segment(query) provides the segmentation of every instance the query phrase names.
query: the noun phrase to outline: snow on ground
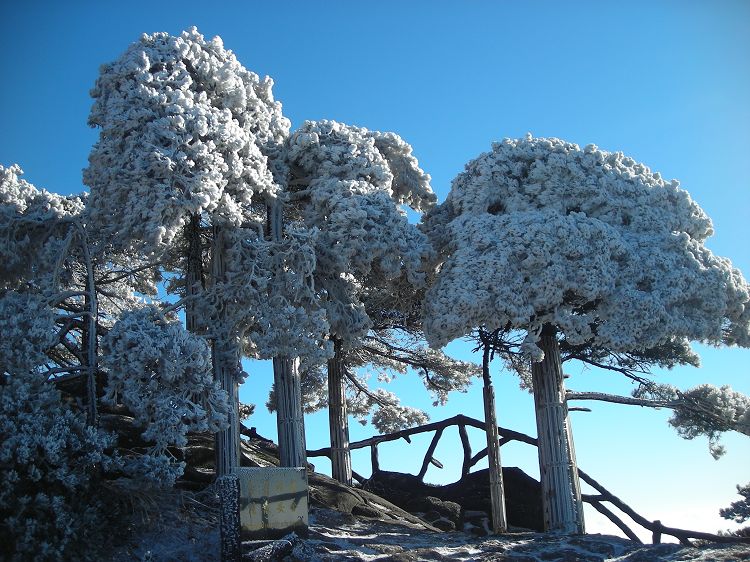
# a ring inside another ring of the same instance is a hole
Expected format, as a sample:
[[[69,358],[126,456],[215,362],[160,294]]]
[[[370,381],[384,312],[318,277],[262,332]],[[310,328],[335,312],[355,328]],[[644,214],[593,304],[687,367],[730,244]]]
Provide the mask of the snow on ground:
[[[303,539],[291,535],[284,540],[268,543],[244,543],[243,560],[261,562],[281,561],[294,562],[362,561],[371,562],[453,561],[584,562],[615,561],[620,562],[687,561],[713,562],[750,560],[750,545],[717,545],[689,548],[674,544],[653,545],[639,545],[625,539],[607,535],[559,536],[529,532],[516,532],[505,535],[478,537],[462,532],[432,532],[405,521],[386,522],[351,515],[328,509],[313,507],[310,512],[309,536]],[[206,562],[219,560],[219,538],[216,506],[205,494],[176,496],[176,506],[164,506],[159,516],[132,526],[134,530],[128,539],[114,548],[107,559],[116,562]]]
[[[609,560],[626,562],[667,561],[719,561],[750,560],[750,545],[714,546],[699,548],[687,548],[673,544],[657,545],[638,545],[628,540],[606,535],[593,535],[566,537],[527,532],[513,533],[499,537],[474,537],[461,532],[436,533],[384,522],[357,518],[329,510],[315,509],[311,515],[310,535],[304,542],[314,553],[314,559],[308,550],[309,559],[330,560],[389,561],[394,562],[417,561],[511,561],[530,562],[577,561],[594,562]]]

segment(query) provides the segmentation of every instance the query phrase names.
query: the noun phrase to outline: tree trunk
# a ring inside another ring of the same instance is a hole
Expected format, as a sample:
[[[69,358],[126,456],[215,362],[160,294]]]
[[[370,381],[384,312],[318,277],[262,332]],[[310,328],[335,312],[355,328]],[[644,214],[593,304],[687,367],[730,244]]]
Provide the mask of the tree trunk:
[[[278,438],[280,461],[280,467],[306,467],[307,462],[303,412],[302,407],[300,379],[298,368],[298,358],[276,357],[273,361],[276,401]]]
[[[504,489],[500,456],[498,428],[496,417],[494,389],[491,380],[489,368],[490,358],[490,346],[485,342],[483,354],[483,372],[484,386],[483,391],[485,418],[485,425],[489,466],[489,478],[492,513],[492,528],[494,533],[504,533],[507,529],[507,525],[504,495]]]
[[[543,362],[532,363],[532,377],[538,436],[538,448],[545,526],[545,530],[572,534],[581,534],[585,532],[581,494],[571,428],[566,401],[563,374],[559,348],[554,327],[544,326],[539,344],[545,355]]]
[[[219,325],[215,327],[217,332],[217,336],[212,343],[212,362],[215,379],[219,382],[221,389],[228,393],[229,411],[228,427],[218,432],[215,437],[216,473],[217,478],[229,475],[240,466],[240,437],[238,379],[237,375],[240,371],[239,350],[230,329],[224,322],[225,312],[224,307],[228,303],[223,303],[220,313]],[[211,249],[211,267],[214,283],[223,281],[225,275],[225,245],[222,231],[220,227],[214,227],[213,238]]]
[[[84,310],[86,315],[82,333],[82,342],[86,347],[86,409],[87,425],[94,427],[98,426],[98,402],[96,377],[98,369],[98,339],[97,335],[98,313],[98,303],[93,265],[89,251],[87,238],[84,228],[79,225],[80,241],[86,268],[86,278],[84,304]]]
[[[205,288],[202,252],[200,217],[199,213],[190,216],[190,221],[185,227],[185,235],[188,245],[186,260],[185,285],[185,297],[188,298],[185,306],[186,328],[192,333],[196,334],[203,328],[198,326],[198,321],[196,311],[196,297],[201,290]]]
[[[299,359],[283,356],[273,358],[274,377],[277,411],[277,421],[280,463],[282,467],[306,467],[306,448],[299,367]],[[275,200],[267,206],[268,217],[267,222],[268,234],[273,242],[282,242],[283,218],[281,201]],[[283,267],[282,263],[277,267]]]
[[[352,486],[352,474],[351,455],[349,447],[349,433],[348,418],[345,399],[345,385],[343,348],[341,339],[334,339],[334,356],[328,362],[329,427],[330,431],[332,475],[334,479],[348,486]]]

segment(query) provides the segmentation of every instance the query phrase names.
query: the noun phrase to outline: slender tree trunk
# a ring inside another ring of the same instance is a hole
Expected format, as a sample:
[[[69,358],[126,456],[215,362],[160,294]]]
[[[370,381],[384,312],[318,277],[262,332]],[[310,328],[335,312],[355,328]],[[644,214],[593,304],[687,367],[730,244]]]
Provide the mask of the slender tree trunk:
[[[307,461],[300,379],[298,367],[299,363],[298,358],[276,357],[273,361],[277,416],[277,422],[280,462],[281,467],[306,467]]]
[[[84,307],[86,314],[82,336],[83,343],[86,347],[86,394],[87,400],[86,404],[87,424],[94,427],[98,426],[97,387],[96,377],[98,369],[98,339],[97,335],[98,305],[93,267],[88,245],[87,237],[84,228],[79,225],[80,241],[86,268],[86,281],[84,303]]]
[[[345,385],[343,349],[342,341],[337,338],[334,342],[334,356],[328,362],[329,427],[330,431],[332,475],[334,479],[348,486],[352,486],[352,474],[351,455],[349,447],[349,433],[348,418],[345,399]]]
[[[185,295],[188,299],[185,306],[186,326],[188,331],[197,334],[203,327],[198,326],[198,320],[196,312],[196,297],[205,286],[203,266],[201,237],[200,214],[194,214],[190,216],[190,221],[185,227],[185,234],[188,244],[186,260]]]
[[[489,369],[490,357],[490,351],[489,342],[485,342],[483,353],[483,373],[484,385],[483,392],[485,416],[485,425],[489,466],[489,474],[490,494],[492,513],[492,528],[494,533],[504,533],[507,529],[507,525],[504,495],[504,490],[500,452],[497,420],[496,420],[495,397]]]
[[[240,466],[240,437],[238,379],[237,374],[240,370],[240,357],[237,343],[234,339],[230,329],[224,322],[225,312],[224,307],[228,303],[222,303],[222,308],[220,312],[219,326],[216,327],[218,335],[214,340],[212,346],[212,361],[215,379],[219,381],[220,387],[228,394],[229,408],[228,427],[218,432],[215,437],[216,473],[217,478],[232,474],[234,470]],[[214,227],[213,238],[211,249],[211,269],[214,282],[220,282],[224,279],[226,270],[225,261],[225,243],[221,227]]]
[[[585,532],[581,494],[571,428],[566,401],[563,374],[559,348],[554,327],[545,325],[539,344],[545,355],[543,362],[532,363],[532,377],[538,436],[538,448],[545,526],[545,530],[572,534],[581,534]]]

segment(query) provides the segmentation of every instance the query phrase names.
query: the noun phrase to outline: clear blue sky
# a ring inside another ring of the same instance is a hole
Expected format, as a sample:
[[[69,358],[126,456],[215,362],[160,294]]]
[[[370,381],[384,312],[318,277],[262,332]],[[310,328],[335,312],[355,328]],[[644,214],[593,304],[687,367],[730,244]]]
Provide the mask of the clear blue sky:
[[[708,246],[750,275],[750,63],[750,3],[745,1],[525,2],[478,1],[264,2],[63,2],[51,1],[5,2],[0,9],[0,124],[0,164],[20,163],[31,183],[62,194],[82,191],[81,172],[97,133],[86,126],[92,88],[100,64],[113,60],[143,32],[166,31],[175,34],[195,24],[206,36],[220,35],[247,68],[275,78],[275,95],[296,128],[305,119],[333,119],[374,129],[395,131],[412,144],[441,201],[466,161],[489,149],[491,141],[531,133],[622,151],[670,178],[676,177],[713,219],[717,231]],[[735,434],[724,440],[730,452],[719,462],[710,459],[705,441],[685,442],[666,426],[667,413],[594,403],[592,413],[573,414],[579,465],[646,516],[674,526],[712,530],[730,527],[715,512],[735,499],[734,484],[750,481],[750,439]],[[662,374],[658,379],[685,387],[707,381],[750,393],[750,350],[701,349],[705,366]],[[532,399],[520,391],[511,375],[495,371],[500,424],[534,434]],[[610,375],[570,365],[569,387],[629,393],[629,384]],[[382,448],[384,468],[416,471],[427,444],[419,441]],[[247,365],[252,375],[241,391],[243,400],[263,405],[272,375],[265,366]],[[456,479],[461,456],[456,442],[443,444],[436,455],[447,467],[442,471],[431,469],[427,477],[436,482]],[[462,412],[481,418],[481,393],[477,385],[468,395],[458,396],[449,407],[431,412],[434,420]],[[503,449],[503,462],[537,474],[533,449],[512,445]],[[413,377],[398,378],[395,389],[407,404],[428,407],[430,402]],[[326,446],[327,430],[324,414],[308,418],[308,446]],[[274,418],[258,414],[253,422],[263,434],[275,436]],[[355,470],[368,474],[367,454],[355,455]],[[353,424],[353,440],[369,436],[372,430]],[[454,353],[468,358],[467,345],[452,345]],[[591,514],[589,530],[603,529]],[[482,436],[473,436],[478,450]]]

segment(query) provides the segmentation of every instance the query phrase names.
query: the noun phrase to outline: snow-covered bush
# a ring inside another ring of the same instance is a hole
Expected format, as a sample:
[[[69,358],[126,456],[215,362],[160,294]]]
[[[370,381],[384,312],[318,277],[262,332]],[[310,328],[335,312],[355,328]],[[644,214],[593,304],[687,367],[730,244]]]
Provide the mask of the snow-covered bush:
[[[179,322],[166,319],[156,307],[150,306],[124,313],[102,341],[102,365],[107,371],[107,382],[104,400],[112,404],[123,404],[132,413],[135,423],[144,428],[142,437],[152,445],[145,455],[138,455],[129,459],[126,468],[131,474],[140,474],[158,483],[171,484],[182,472],[185,463],[176,462],[168,447],[182,447],[187,445],[187,433],[204,431],[215,432],[226,426],[228,409],[226,393],[219,388],[212,375],[210,350],[204,339],[187,332]]]
[[[59,393],[44,375],[27,371],[14,371],[0,381],[0,501],[0,558],[11,560],[58,560],[87,559],[93,555],[92,538],[96,538],[102,522],[102,508],[96,487],[100,473],[112,460],[105,451],[113,444],[114,438],[86,425],[84,416],[64,406]]]
[[[303,357],[306,362],[324,362],[332,353],[330,342],[326,339],[329,329],[325,311],[320,305],[313,278],[316,266],[314,247],[315,232],[289,228],[281,241],[268,241],[258,237],[257,232],[238,229],[226,235],[228,241],[226,278],[207,289],[206,300],[214,308],[206,312],[214,328],[222,322],[228,330],[237,334],[243,345],[245,355],[262,359],[270,359],[276,356]],[[231,307],[224,307],[225,302],[233,303]]]

